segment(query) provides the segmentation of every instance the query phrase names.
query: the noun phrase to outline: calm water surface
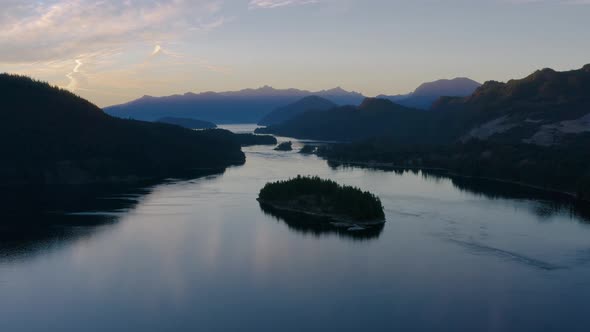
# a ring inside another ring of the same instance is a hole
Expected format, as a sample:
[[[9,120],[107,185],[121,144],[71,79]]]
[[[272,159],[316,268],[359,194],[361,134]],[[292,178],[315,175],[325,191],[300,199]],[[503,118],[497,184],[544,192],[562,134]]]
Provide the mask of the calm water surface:
[[[582,211],[546,201],[541,197],[512,187],[410,173],[354,168],[331,167],[319,157],[273,151],[271,146],[246,148],[247,164],[191,181],[171,181],[144,189],[117,188],[77,204],[78,193],[47,205],[47,211],[22,211],[1,218],[17,225],[22,219],[35,225],[19,231],[1,228],[0,245],[0,331],[362,331],[587,331],[590,324],[590,228]],[[313,174],[372,191],[382,198],[388,221],[383,229],[369,233],[354,233],[326,227],[318,229],[292,216],[278,216],[262,210],[256,200],[259,189],[267,182],[300,174]],[[233,126],[232,130],[245,131],[249,128]]]

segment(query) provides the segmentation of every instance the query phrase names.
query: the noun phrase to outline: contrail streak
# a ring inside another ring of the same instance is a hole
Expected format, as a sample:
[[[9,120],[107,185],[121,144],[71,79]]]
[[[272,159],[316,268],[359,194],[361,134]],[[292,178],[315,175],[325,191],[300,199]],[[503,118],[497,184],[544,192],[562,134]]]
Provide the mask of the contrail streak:
[[[70,81],[68,85],[65,88],[71,91],[76,91],[78,88],[78,82],[74,75],[80,72],[80,68],[82,67],[83,63],[81,60],[77,59],[75,60],[76,64],[77,65],[73,68],[72,72],[68,73],[66,76]]]

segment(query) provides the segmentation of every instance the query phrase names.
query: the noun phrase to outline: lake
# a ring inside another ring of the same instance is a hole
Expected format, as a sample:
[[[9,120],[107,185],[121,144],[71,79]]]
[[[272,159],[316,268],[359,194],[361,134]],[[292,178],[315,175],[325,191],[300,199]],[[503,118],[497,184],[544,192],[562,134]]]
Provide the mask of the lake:
[[[278,152],[267,146],[246,147],[247,164],[229,168],[222,174],[210,174],[194,180],[172,180],[145,187],[49,190],[28,190],[24,193],[5,192],[4,224],[25,227],[0,227],[0,331],[395,331],[588,331],[590,320],[590,226],[587,209],[549,199],[547,194],[511,185],[409,172],[332,166],[320,158],[296,153],[302,144],[294,140],[295,152]],[[300,175],[317,175],[373,192],[382,199],[388,221],[383,228],[369,232],[357,232],[329,227],[317,227],[296,216],[281,216],[263,210],[256,200],[259,189],[268,182]],[[229,126],[233,131],[251,132],[252,126]]]

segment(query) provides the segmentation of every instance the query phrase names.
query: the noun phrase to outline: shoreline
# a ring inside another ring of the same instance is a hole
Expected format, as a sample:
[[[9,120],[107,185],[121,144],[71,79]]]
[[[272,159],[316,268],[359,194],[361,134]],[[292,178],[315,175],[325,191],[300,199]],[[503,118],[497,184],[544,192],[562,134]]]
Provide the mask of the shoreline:
[[[579,202],[590,203],[590,199],[585,199],[578,197],[575,193],[541,186],[528,183],[500,178],[487,177],[467,175],[455,172],[445,168],[410,166],[402,166],[393,163],[377,162],[344,161],[332,159],[322,158],[329,162],[338,163],[343,165],[377,167],[375,168],[384,167],[402,170],[438,171],[446,173],[449,176],[492,181],[524,187],[550,193],[562,195]]]
[[[103,176],[97,176],[90,174],[84,174],[84,176],[76,178],[70,177],[57,176],[53,178],[43,177],[44,181],[21,181],[9,182],[0,180],[0,188],[21,187],[44,187],[61,186],[65,187],[69,186],[74,187],[112,185],[134,185],[148,183],[157,183],[172,179],[179,180],[189,180],[203,177],[207,175],[220,174],[230,168],[244,165],[245,161],[236,161],[229,161],[226,165],[218,166],[202,167],[188,168],[176,171],[166,175],[151,175],[139,176],[131,174],[129,175]]]
[[[308,215],[316,217],[320,217],[327,218],[333,220],[332,224],[337,227],[341,226],[350,227],[358,226],[363,227],[370,227],[382,225],[386,223],[385,219],[381,220],[377,220],[359,221],[345,217],[341,215],[337,215],[328,213],[314,212],[308,210],[289,207],[271,202],[257,198],[257,201],[261,204],[280,210]]]

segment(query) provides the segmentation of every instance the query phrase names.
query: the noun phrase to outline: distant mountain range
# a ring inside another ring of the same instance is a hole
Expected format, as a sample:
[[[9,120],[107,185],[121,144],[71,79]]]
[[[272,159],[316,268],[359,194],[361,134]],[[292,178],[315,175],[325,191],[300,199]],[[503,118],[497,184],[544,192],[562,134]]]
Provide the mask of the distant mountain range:
[[[250,123],[275,124],[277,120],[272,118],[279,115],[269,115],[274,112],[287,114],[299,113],[294,109],[301,109],[306,110],[313,100],[307,100],[297,103],[303,98],[313,96],[322,98],[338,106],[359,105],[366,97],[359,93],[347,91],[339,87],[334,89],[311,92],[306,90],[292,89],[277,89],[267,86],[256,89],[246,89],[238,91],[219,92],[189,93],[164,97],[156,97],[146,96],[128,103],[104,108],[105,112],[116,117],[152,121],[165,117],[197,119],[212,122],[217,124],[232,123]],[[428,109],[435,100],[442,96],[466,96],[472,93],[481,84],[466,78],[457,78],[452,80],[441,80],[423,84],[410,94],[393,96],[379,96],[379,98],[389,99],[404,106],[421,109]],[[318,105],[320,109],[325,109],[325,105]]]
[[[426,139],[431,132],[425,130],[424,127],[431,112],[422,111],[396,104],[387,99],[367,98],[358,106],[346,106],[334,108],[323,112],[305,112],[284,123],[256,130],[257,133],[273,134],[290,137],[309,139],[340,141],[355,141],[378,136],[394,136],[401,141],[409,139],[415,140],[420,139]]]
[[[565,144],[577,135],[590,134],[590,64],[581,69],[563,72],[559,72],[549,69],[540,70],[523,79],[510,81],[506,83],[486,82],[467,97],[440,97],[434,104],[431,111],[417,111],[386,99],[367,99],[358,107],[342,107],[323,112],[308,112],[297,116],[293,119],[282,124],[259,130],[259,132],[302,138],[350,141],[374,137],[386,136],[404,143],[441,143],[476,139],[507,143],[530,143],[540,145],[554,145]],[[442,88],[444,84],[429,84],[417,89],[418,93],[450,92]]]
[[[309,96],[283,107],[278,108],[267,115],[259,122],[259,125],[266,126],[279,124],[291,119],[300,114],[310,111],[325,111],[337,107],[338,105],[324,98],[317,96]]]
[[[171,125],[120,119],[109,116],[93,104],[67,91],[20,76],[0,74],[0,96],[2,100],[0,128],[0,154],[5,156],[0,166],[0,185],[15,184],[78,184],[128,182],[169,177],[192,175],[199,169],[222,170],[227,166],[246,161],[234,134],[224,130],[194,131]]]
[[[422,84],[412,93],[405,95],[392,95],[394,96],[383,95],[377,96],[377,98],[388,99],[404,106],[421,109],[430,109],[433,103],[441,97],[443,96],[456,97],[463,97],[471,95],[481,84],[468,78],[457,78],[449,80],[445,79]]]
[[[365,98],[361,93],[351,92],[338,88],[313,92],[295,89],[276,89],[266,86],[258,89],[247,89],[238,91],[222,92],[207,92],[198,94],[190,93],[165,97],[155,97],[145,96],[129,103],[104,108],[105,112],[116,117],[152,121],[165,117],[171,117],[190,118],[213,122],[217,124],[230,123],[257,123],[265,116],[274,110],[312,95],[328,99],[332,102],[339,105],[357,105]]]

